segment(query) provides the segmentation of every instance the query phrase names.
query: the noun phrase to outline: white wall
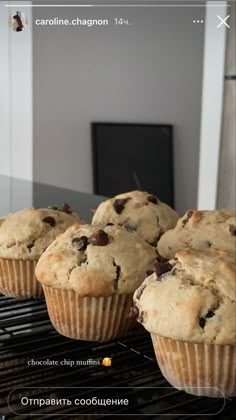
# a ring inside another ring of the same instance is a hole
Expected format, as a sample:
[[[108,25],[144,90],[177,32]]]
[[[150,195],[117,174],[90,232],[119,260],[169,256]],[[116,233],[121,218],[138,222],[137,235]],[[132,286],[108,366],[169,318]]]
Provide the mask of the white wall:
[[[0,2],[0,45],[1,57],[0,76],[1,80],[0,87],[0,128],[1,126],[0,135],[0,174],[9,177],[11,172],[11,164],[10,155],[11,151],[10,134],[10,104],[9,91],[10,87],[9,74],[9,41],[8,18],[8,11],[4,4],[8,2]],[[5,178],[6,180],[4,183],[0,181],[0,192],[1,196],[0,205],[0,216],[6,214],[10,211],[11,197],[10,178]]]
[[[117,16],[128,16],[134,25],[130,28],[114,28],[45,27],[33,26],[34,95],[34,179],[39,182],[92,193],[91,133],[90,126],[91,121],[169,123],[174,125],[176,207],[181,212],[197,205],[198,164],[202,78],[204,25],[193,25],[192,20],[196,18],[204,19],[204,8],[187,8],[97,9],[51,9],[33,8],[34,18],[73,17],[110,18]]]
[[[204,51],[204,63],[203,74],[201,128],[200,141],[199,175],[198,192],[198,209],[207,209],[212,210],[216,208],[217,200],[218,177],[220,150],[222,116],[224,84],[225,50],[226,38],[226,26],[223,24],[218,27],[220,21],[217,15],[224,18],[228,15],[227,6],[226,2],[220,2],[225,7],[208,7],[206,13]],[[216,2],[210,1],[206,3],[210,6]]]
[[[222,128],[221,147],[218,182],[218,198],[217,205],[221,208],[236,208],[236,141],[235,143],[236,135],[236,121],[235,117],[236,113],[236,79],[235,81],[236,73],[236,4],[234,1],[231,8],[229,8],[230,18],[229,20],[230,30],[227,30],[227,39],[226,60],[225,75],[229,77],[234,76],[234,80],[226,79],[224,85],[224,96],[223,113]]]
[[[31,8],[27,8],[26,12],[28,23],[27,28],[21,32],[15,32],[9,29],[9,16],[18,10],[15,6],[9,7],[16,2],[9,2],[5,1],[0,3],[0,29],[1,55],[0,78],[1,82],[0,123],[1,131],[0,140],[1,144],[0,163],[0,175],[4,175],[10,177],[7,182],[6,177],[1,184],[1,198],[0,214],[5,214],[23,207],[30,207],[32,204],[32,186],[30,182],[24,183],[25,187],[19,192],[18,183],[13,179],[23,179],[31,182],[33,173],[32,166],[32,99],[32,31]],[[29,4],[32,2],[22,0],[21,4]],[[22,7],[20,11],[25,11]]]

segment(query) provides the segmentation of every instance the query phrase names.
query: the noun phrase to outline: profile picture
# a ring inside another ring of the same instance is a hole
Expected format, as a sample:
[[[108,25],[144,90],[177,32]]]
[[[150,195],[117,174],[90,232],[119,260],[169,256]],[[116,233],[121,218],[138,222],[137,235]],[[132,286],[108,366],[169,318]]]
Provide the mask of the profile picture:
[[[11,29],[12,30],[16,32],[20,32],[24,30],[26,28],[27,24],[27,20],[24,13],[20,12],[21,11],[17,11],[9,16],[9,26]]]

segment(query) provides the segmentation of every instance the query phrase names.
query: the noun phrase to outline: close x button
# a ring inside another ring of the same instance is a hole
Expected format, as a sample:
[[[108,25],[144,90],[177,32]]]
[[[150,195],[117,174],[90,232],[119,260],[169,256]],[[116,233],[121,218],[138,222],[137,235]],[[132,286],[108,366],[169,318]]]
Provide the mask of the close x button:
[[[224,18],[220,17],[222,16],[217,15],[217,17],[220,21],[220,22],[217,26],[217,28],[222,27],[220,26],[224,25],[228,28],[230,28],[230,26],[226,21],[229,19],[230,15],[229,15]]]

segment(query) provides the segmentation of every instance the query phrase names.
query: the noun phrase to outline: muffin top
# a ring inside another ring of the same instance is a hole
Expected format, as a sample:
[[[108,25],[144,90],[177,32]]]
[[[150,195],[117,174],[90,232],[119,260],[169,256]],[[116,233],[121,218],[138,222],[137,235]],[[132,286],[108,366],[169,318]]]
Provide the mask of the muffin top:
[[[164,337],[188,342],[220,344],[235,344],[236,338],[236,275],[235,258],[226,252],[217,250],[194,250],[188,248],[177,253],[175,259],[163,264],[156,264],[154,273],[148,277],[136,291],[134,295],[134,305],[131,311],[131,316],[135,317],[150,332]]]
[[[132,191],[118,195],[100,204],[96,210],[92,220],[92,224],[105,224],[110,223],[123,225],[128,231],[135,231],[145,240],[152,245],[156,245],[157,242],[160,236],[169,229],[174,228],[179,218],[177,213],[170,207],[156,198],[155,196],[147,192],[137,191]]]
[[[182,249],[189,247],[197,249],[217,248],[231,253],[235,253],[236,239],[236,213],[234,210],[226,209],[219,209],[221,210],[207,211],[202,211],[190,210],[186,212],[184,216],[180,218],[175,228],[167,232],[163,235],[158,243],[158,251],[160,255],[167,259],[174,258],[175,254]]]
[[[42,284],[56,288],[61,288],[75,291],[80,296],[107,296],[115,294],[126,294],[133,293],[138,286],[142,283],[146,275],[146,271],[152,266],[156,258],[156,254],[155,249],[148,244],[137,234],[126,231],[123,227],[115,226],[108,226],[104,228],[100,226],[86,225],[74,225],[70,227],[52,243],[41,257],[36,267],[36,277]]]
[[[63,232],[71,225],[75,223],[83,223],[79,216],[71,210],[69,206],[66,203],[61,210],[56,208],[34,209],[24,209],[24,210],[9,214],[0,225],[0,257],[3,258],[30,260],[38,259],[39,257],[48,246],[57,236],[59,234]]]

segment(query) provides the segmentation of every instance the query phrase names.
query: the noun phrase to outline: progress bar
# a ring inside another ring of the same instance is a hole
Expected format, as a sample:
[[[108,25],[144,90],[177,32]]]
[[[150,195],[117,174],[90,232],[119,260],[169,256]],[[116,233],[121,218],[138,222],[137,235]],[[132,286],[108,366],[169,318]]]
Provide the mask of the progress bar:
[[[5,4],[5,7],[12,8],[12,7],[16,8],[29,7],[41,7],[43,8],[48,7],[53,8],[57,7],[63,8],[61,7],[69,8],[67,7],[74,8],[89,8],[93,7],[98,8],[100,7],[103,8],[107,7],[112,8],[116,8],[120,7],[125,8],[155,8],[159,7],[168,8],[172,7],[175,8],[183,7],[187,8],[192,7],[199,7],[205,8],[212,7],[225,7],[225,4],[210,4],[194,5],[186,4],[187,5],[179,4],[181,5],[174,4],[172,5],[164,4],[155,5],[147,4],[99,4],[95,5],[95,4],[80,5],[70,4],[15,4]],[[232,5],[228,5],[229,8]]]

